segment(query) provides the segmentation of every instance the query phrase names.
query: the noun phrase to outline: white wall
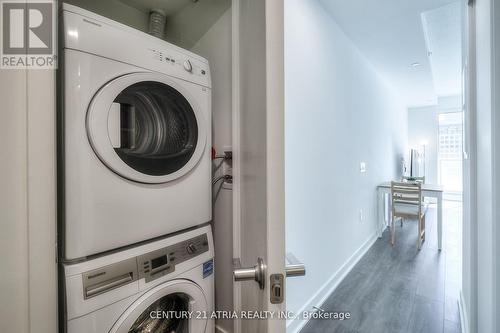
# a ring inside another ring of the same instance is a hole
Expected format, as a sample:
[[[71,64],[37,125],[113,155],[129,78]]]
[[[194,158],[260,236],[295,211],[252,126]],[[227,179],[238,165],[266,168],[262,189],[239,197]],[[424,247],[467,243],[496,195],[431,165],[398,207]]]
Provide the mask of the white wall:
[[[426,183],[438,184],[438,147],[439,113],[457,112],[461,111],[460,96],[451,96],[438,98],[438,104],[434,106],[428,106],[408,109],[408,142],[409,148],[420,148],[424,142],[426,143],[425,152],[425,167]]]
[[[400,175],[400,159],[407,149],[407,111],[390,88],[317,1],[305,0],[290,0],[285,2],[285,75],[286,131],[286,232],[287,250],[304,262],[307,268],[307,275],[303,278],[287,279],[287,309],[292,311],[309,310],[325,297],[338,278],[336,274],[365,243],[369,245],[374,239],[376,231],[376,185]],[[361,174],[358,167],[361,161],[367,162],[367,172]],[[291,323],[288,331],[293,331],[298,323]],[[360,209],[363,209],[364,221],[360,222]]]
[[[231,104],[232,81],[231,40],[232,36],[231,21],[231,9],[227,9],[222,16],[194,46],[192,51],[207,58],[210,64],[212,80],[213,144],[218,153],[222,153],[225,146],[231,146],[232,132],[232,113]],[[216,264],[215,274],[216,292],[216,309],[231,311],[233,307],[232,278],[232,253],[233,249],[232,240],[233,235],[232,226],[232,191],[221,187],[219,182],[214,188],[213,225],[214,229]],[[229,332],[232,331],[232,321],[217,320],[217,326]],[[220,175],[223,168],[218,168],[214,175]],[[220,159],[214,163],[215,167],[220,164]]]
[[[231,0],[211,0],[209,1],[204,1],[192,2],[184,7],[180,12],[167,16],[167,21],[165,39],[170,42],[181,47],[188,49],[192,48],[198,41],[215,23],[231,7]]]

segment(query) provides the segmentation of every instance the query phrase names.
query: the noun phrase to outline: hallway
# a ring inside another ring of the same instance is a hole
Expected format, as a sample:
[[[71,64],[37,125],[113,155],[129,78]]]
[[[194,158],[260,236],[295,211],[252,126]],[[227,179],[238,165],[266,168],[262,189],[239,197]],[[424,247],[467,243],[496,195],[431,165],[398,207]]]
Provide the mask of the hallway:
[[[416,249],[417,224],[413,221],[406,222],[402,228],[397,223],[396,232],[396,243],[393,249],[389,243],[389,230],[385,231],[382,238],[377,241],[341,283],[334,292],[321,307],[324,311],[346,311],[351,313],[351,319],[343,321],[317,320],[309,322],[301,333],[324,332],[338,332],[383,333],[394,332],[457,333],[461,331],[458,304],[460,287],[461,253],[462,206],[460,202],[444,201],[443,251],[437,252],[436,209],[431,205],[427,214],[427,228],[426,241],[419,253]]]

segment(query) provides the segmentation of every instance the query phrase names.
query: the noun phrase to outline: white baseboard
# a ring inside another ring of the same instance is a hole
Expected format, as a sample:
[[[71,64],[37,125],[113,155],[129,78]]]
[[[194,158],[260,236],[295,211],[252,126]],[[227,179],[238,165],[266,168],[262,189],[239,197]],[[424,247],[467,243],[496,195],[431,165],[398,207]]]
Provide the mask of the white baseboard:
[[[215,332],[218,333],[229,333],[228,331],[224,329],[217,325],[215,325]]]
[[[464,297],[462,291],[460,291],[459,299],[458,301],[461,325],[461,332],[464,333],[469,333],[469,320],[468,315],[467,308]]]
[[[354,253],[327,281],[305,304],[298,312],[299,313],[312,309],[313,306],[319,306],[325,302],[328,297],[332,294],[337,287],[352,269],[376,241],[378,237],[378,233],[376,232],[366,240]],[[307,320],[294,319],[287,323],[287,333],[297,333],[307,324]]]

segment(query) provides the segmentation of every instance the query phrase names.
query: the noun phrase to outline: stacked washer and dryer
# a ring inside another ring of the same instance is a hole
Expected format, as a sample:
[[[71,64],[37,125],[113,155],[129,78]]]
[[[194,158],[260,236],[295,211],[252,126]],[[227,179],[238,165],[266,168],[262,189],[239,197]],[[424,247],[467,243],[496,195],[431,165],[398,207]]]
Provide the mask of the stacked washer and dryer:
[[[201,315],[191,319],[189,313],[210,313],[214,308],[213,243],[211,228],[207,223],[211,220],[211,82],[208,62],[201,57],[144,33],[74,6],[62,4],[60,93],[62,98],[59,110],[59,236],[61,328],[68,333],[181,332],[199,333],[214,332],[213,322]]]

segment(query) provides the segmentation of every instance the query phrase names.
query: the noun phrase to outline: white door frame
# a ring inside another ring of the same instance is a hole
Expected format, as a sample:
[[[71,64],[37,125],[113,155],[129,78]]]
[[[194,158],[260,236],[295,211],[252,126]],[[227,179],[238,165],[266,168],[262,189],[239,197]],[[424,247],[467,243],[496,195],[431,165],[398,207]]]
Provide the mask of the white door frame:
[[[464,136],[463,185],[462,258],[462,287],[460,293],[459,305],[462,331],[468,333],[474,318],[474,310],[477,306],[474,284],[477,285],[477,262],[473,259],[477,257],[477,242],[476,183],[476,95],[475,89],[476,83],[475,71],[476,73],[475,58],[475,36],[476,32],[474,7],[469,5],[470,0],[462,0],[465,17],[463,21],[464,25],[464,58],[463,62],[464,94],[463,98],[464,118]],[[464,289],[468,290],[468,294],[464,295]]]
[[[494,322],[493,324],[496,331],[500,330],[500,275],[500,227],[497,225],[500,218],[500,178],[499,174],[500,170],[500,116],[497,115],[500,110],[500,26],[498,22],[500,22],[500,3],[497,1],[493,1],[492,35],[493,39],[493,82],[492,86],[493,92],[493,119],[494,123],[492,128],[493,142],[493,207],[493,216],[494,238],[493,242],[494,246],[494,272],[493,281],[496,281],[494,300],[495,312],[493,316]]]
[[[282,304],[271,304],[267,310],[277,313],[286,309],[285,240],[285,138],[284,69],[284,0],[266,0],[266,66],[267,122],[266,132],[268,143],[267,156],[267,221],[267,264],[271,274],[282,274],[285,278],[285,285],[284,300]],[[286,333],[286,321],[282,319],[269,320],[268,327],[268,333]],[[268,286],[266,296],[269,301],[271,292]]]
[[[468,179],[469,192],[464,199],[464,239],[463,256],[468,262],[463,265],[463,288],[460,299],[460,308],[463,333],[476,333],[480,326],[490,327],[492,331],[498,331],[500,324],[500,319],[497,313],[500,306],[500,290],[499,286],[500,270],[499,244],[500,238],[500,228],[497,224],[500,216],[499,194],[500,190],[500,133],[500,118],[497,114],[500,107],[500,36],[498,23],[500,19],[500,4],[498,0],[461,0],[472,5],[467,7],[469,17],[468,21],[467,34],[469,41],[467,52],[469,57],[467,69],[468,86],[466,90],[468,97],[466,105],[469,111],[469,115],[467,127],[468,133],[467,151],[469,160],[464,161],[464,180]],[[485,180],[480,178],[490,176],[485,174],[478,175],[478,171],[487,163],[490,169],[491,181],[491,202],[480,201],[485,195],[479,191],[479,180],[485,185]],[[478,84],[484,89],[491,89],[491,110],[485,110],[485,105],[478,99],[481,92],[477,90]],[[478,129],[480,112],[483,119],[486,113],[491,112],[491,127]],[[492,285],[491,296],[480,296],[479,292],[485,285],[479,285],[480,275],[481,279]],[[480,37],[485,38],[489,37],[488,46],[482,45],[481,58],[477,57],[478,43]],[[491,73],[491,77],[480,82],[478,76],[480,70],[484,71],[489,69]],[[481,235],[480,225],[488,226],[491,222],[491,235]],[[492,221],[479,220],[480,216],[479,211],[489,210],[491,214],[487,219]],[[482,151],[483,157],[479,160],[479,149],[486,149],[479,146],[480,135],[482,135],[482,146],[491,145],[487,151]],[[483,241],[491,242],[491,248],[480,247]],[[477,36],[481,32],[485,32],[489,29],[490,36]],[[479,25],[487,19],[489,27]],[[482,267],[478,265],[482,260]],[[477,9],[481,6],[481,12]],[[478,106],[483,107],[480,111]],[[491,262],[488,257],[492,258]]]
[[[266,215],[267,221],[275,221],[267,224],[267,244],[273,244],[267,247],[267,265],[269,274],[285,274],[284,269],[285,259],[284,202],[284,56],[284,0],[265,0],[266,32],[266,58],[265,62],[266,70],[266,138],[270,144],[266,152],[266,192],[273,195],[267,195],[267,210]],[[241,239],[241,157],[240,153],[241,141],[239,136],[241,115],[240,96],[240,0],[232,0],[232,104],[233,188],[233,258],[242,258]],[[242,309],[241,283],[235,283],[233,290],[233,309],[238,312]],[[276,333],[285,331],[285,322],[281,320],[269,320],[267,324],[268,332]],[[285,310],[285,302],[281,304],[269,304],[267,309],[263,310],[279,312]],[[234,320],[234,333],[240,333],[242,329],[240,320]],[[269,301],[269,287],[266,286],[266,297]]]
[[[239,138],[240,128],[240,61],[239,28],[240,22],[239,18],[240,0],[232,0],[232,92],[232,142],[233,152],[232,157],[233,169],[233,185],[232,189],[233,195],[233,258],[241,258],[241,244],[240,240],[241,224],[241,217],[240,213],[241,207],[241,201],[240,184],[241,176],[240,137]],[[241,311],[241,284],[233,282],[233,311]],[[234,333],[241,333],[241,322],[238,320],[234,320]]]

